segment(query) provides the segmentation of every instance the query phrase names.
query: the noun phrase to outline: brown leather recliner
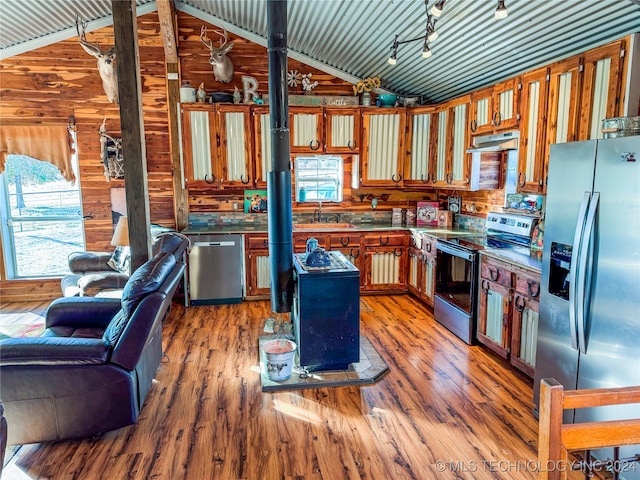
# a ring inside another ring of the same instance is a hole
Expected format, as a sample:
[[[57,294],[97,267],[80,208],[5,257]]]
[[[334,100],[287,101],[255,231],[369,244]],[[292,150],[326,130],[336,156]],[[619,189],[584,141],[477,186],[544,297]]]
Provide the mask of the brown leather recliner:
[[[168,253],[160,253],[137,269],[126,282],[121,299],[86,297],[60,298],[51,303],[46,314],[46,329],[42,336],[4,339],[0,343],[0,393],[9,425],[8,444],[24,444],[87,437],[123,427],[136,422],[161,360],[162,354],[162,323],[169,309],[173,295],[184,273],[185,265]]]

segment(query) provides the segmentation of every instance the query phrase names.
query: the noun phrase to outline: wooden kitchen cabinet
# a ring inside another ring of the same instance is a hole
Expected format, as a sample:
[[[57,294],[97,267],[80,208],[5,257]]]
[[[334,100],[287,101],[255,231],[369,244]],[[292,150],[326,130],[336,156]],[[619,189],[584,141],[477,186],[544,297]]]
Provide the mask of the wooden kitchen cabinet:
[[[304,232],[298,231],[293,231],[293,245],[294,253],[306,253],[306,244],[309,239],[312,238],[316,239],[318,243],[318,247],[323,248],[328,251],[329,247],[329,233],[323,232],[312,232],[308,231]]]
[[[362,235],[358,232],[342,232],[330,233],[328,242],[330,251],[340,251],[360,272],[360,287],[363,288],[365,279],[363,272],[364,268],[364,258],[363,249],[361,243]]]
[[[511,312],[510,306],[512,301],[511,272],[508,267],[499,261],[481,256],[480,273],[480,284],[477,335],[478,341],[492,350],[503,358],[507,359],[509,355],[510,342]]]
[[[253,107],[254,156],[255,160],[255,176],[254,187],[266,188],[267,182],[267,173],[272,170],[271,133],[269,106],[264,105]]]
[[[364,238],[364,273],[365,277],[364,290],[369,292],[386,291],[403,292],[407,291],[408,247],[408,238],[407,233],[377,232],[375,233],[365,233]]]
[[[511,340],[510,361],[516,368],[533,378],[534,374],[536,355],[539,312],[540,276],[536,274],[529,274],[525,272],[519,272],[515,274],[515,291],[512,309],[512,323]]]
[[[298,153],[316,154],[324,152],[324,112],[322,107],[313,107],[289,106],[289,112],[290,134],[290,145],[291,153]]]
[[[469,111],[470,95],[465,95],[449,102],[438,108],[437,115],[432,125],[435,130],[436,137],[431,144],[434,146],[433,162],[431,168],[431,186],[438,188],[468,189],[470,181],[470,175],[469,171],[470,165],[469,155],[466,150],[470,142],[469,132],[467,128]]]
[[[422,256],[422,252],[420,249],[413,247],[409,247],[408,252],[408,267],[407,286],[409,293],[417,297],[421,297],[420,273]]]
[[[324,128],[325,133],[324,148],[326,153],[341,153],[355,155],[360,154],[361,140],[361,118],[359,108],[324,107],[324,117],[325,121]]]
[[[268,236],[265,234],[253,234],[251,235],[245,234],[245,273],[246,297],[262,297],[270,295],[271,280],[270,277],[270,262],[268,244]]]
[[[420,290],[420,298],[428,305],[433,307],[434,302],[436,278],[436,246],[437,238],[423,233],[422,243],[419,276]]]
[[[183,162],[185,171],[185,179],[187,186],[208,186],[212,188],[241,187],[248,185],[252,180],[253,137],[251,125],[251,111],[248,105],[203,104],[181,104]]]
[[[529,193],[543,193],[546,165],[545,142],[547,115],[548,87],[548,71],[546,67],[522,75],[522,87],[521,102],[523,114],[520,125],[520,137],[517,184],[518,191]]]
[[[519,125],[520,115],[520,78],[516,77],[480,90],[471,94],[469,130],[472,135],[489,134],[504,130],[517,129]]]
[[[362,131],[361,168],[361,179],[360,184],[364,187],[402,187],[403,173],[405,129],[406,117],[406,109],[400,108],[367,108],[362,110]]]
[[[405,187],[418,187],[423,188],[431,185],[432,167],[435,161],[434,157],[435,153],[435,135],[436,129],[432,128],[433,119],[435,112],[435,107],[415,107],[407,110],[407,136],[406,145],[407,149],[405,157],[404,172],[404,178],[403,182]]]
[[[516,368],[530,377],[534,376],[539,311],[540,273],[536,272],[480,254],[480,285],[477,336],[479,342],[509,361]]]

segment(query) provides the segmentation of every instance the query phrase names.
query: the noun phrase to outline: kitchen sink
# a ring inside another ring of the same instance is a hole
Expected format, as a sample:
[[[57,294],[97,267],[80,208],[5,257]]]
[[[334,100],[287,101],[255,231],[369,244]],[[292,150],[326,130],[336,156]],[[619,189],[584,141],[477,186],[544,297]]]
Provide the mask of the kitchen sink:
[[[348,223],[324,223],[316,222],[314,223],[302,223],[294,224],[293,227],[294,230],[332,230],[350,228],[355,228],[355,225]]]

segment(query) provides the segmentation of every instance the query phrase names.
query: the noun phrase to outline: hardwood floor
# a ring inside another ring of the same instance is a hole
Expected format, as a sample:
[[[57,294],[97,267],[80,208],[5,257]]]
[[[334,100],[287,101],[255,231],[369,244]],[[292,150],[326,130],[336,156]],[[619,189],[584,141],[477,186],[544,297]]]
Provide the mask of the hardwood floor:
[[[164,349],[168,357],[160,367],[137,424],[87,440],[23,446],[3,474],[3,479],[267,479],[373,479],[537,479],[537,421],[532,414],[532,389],[530,380],[513,372],[507,364],[479,346],[468,347],[433,320],[431,312],[408,295],[365,297],[373,312],[361,311],[361,329],[388,364],[391,371],[374,386],[333,388],[271,393],[261,393],[257,344],[266,318],[272,314],[267,301],[245,302],[239,305],[183,308],[175,302],[164,326]],[[47,303],[3,305],[3,312],[6,308],[43,311]]]

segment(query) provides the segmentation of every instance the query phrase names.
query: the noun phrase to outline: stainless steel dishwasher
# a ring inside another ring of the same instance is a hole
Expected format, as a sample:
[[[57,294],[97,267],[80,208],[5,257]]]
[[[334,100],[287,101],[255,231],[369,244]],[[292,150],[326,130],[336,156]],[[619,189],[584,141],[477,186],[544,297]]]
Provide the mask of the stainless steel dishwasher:
[[[192,246],[189,256],[188,266],[189,276],[189,297],[191,305],[203,305],[237,303],[242,302],[243,283],[242,276],[243,268],[242,235],[198,235],[192,236]]]

